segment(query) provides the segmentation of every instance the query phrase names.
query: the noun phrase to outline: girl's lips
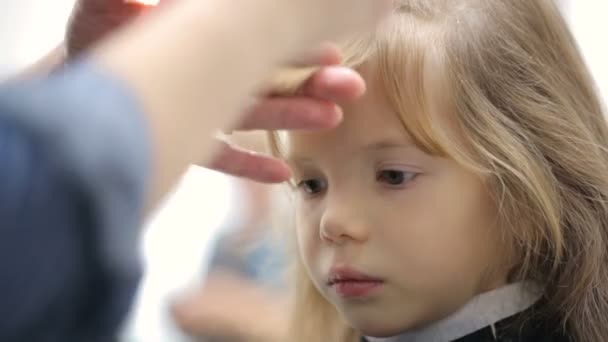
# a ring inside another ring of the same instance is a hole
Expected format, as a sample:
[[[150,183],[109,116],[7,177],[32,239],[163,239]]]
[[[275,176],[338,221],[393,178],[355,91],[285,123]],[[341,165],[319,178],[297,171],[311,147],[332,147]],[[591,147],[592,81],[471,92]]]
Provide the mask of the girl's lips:
[[[384,284],[384,280],[380,278],[369,275],[347,266],[341,266],[332,268],[328,277],[327,284],[330,288],[334,289],[339,296],[345,298],[362,298],[370,295]]]
[[[331,286],[336,292],[339,296],[346,299],[351,298],[351,299],[368,297],[373,294],[376,290],[382,287],[384,283],[383,282],[365,281],[347,281],[335,283]]]

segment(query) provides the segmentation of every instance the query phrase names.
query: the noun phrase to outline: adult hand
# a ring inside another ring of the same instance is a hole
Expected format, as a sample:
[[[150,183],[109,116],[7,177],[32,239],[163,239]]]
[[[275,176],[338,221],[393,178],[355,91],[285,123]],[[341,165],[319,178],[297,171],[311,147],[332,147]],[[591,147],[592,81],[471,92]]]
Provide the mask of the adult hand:
[[[135,17],[145,12],[150,7],[133,2],[127,2],[124,0],[77,0],[71,14],[70,20],[67,27],[65,40],[68,56],[72,57],[85,51],[109,33],[128,22]]]
[[[327,129],[337,126],[341,120],[342,113],[336,103],[353,101],[365,92],[364,80],[354,71],[337,65],[341,62],[339,52],[334,46],[327,44],[323,48],[297,62],[302,65],[320,65],[296,95],[287,97],[266,96],[258,98],[254,105],[248,110],[240,124],[233,130],[252,130]],[[137,3],[130,3],[123,0],[78,0],[73,10],[66,34],[66,48],[69,59],[85,51],[101,38],[150,8]],[[290,175],[287,165],[280,160],[237,148],[223,142],[218,154],[206,167],[229,174],[269,183],[285,181]]]
[[[283,294],[278,294],[260,286],[253,282],[228,271],[211,273],[202,287],[193,289],[179,298],[172,306],[172,315],[175,321],[184,332],[196,337],[205,337],[249,341],[284,341],[287,334],[286,328],[287,324],[286,320],[288,308]]]
[[[340,61],[339,52],[330,46],[316,57],[316,63],[326,65],[317,70],[305,83],[296,96],[278,97],[271,96],[259,98],[257,102],[245,115],[244,119],[235,130],[302,130],[327,129],[335,127],[341,122],[342,112],[336,104],[353,101],[362,95],[365,91],[365,83],[359,74],[351,69],[337,65]],[[248,151],[224,143],[219,153],[210,164],[204,166],[218,171],[266,183],[281,182],[289,178],[290,172],[286,164],[278,159]]]

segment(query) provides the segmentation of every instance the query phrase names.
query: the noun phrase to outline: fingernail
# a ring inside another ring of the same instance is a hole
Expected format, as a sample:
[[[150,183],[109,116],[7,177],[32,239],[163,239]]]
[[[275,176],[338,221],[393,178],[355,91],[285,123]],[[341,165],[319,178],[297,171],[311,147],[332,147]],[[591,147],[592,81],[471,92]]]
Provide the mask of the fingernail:
[[[342,122],[344,114],[342,109],[339,105],[335,104],[334,105],[334,112],[335,114],[333,118],[332,125],[333,127],[337,126]]]

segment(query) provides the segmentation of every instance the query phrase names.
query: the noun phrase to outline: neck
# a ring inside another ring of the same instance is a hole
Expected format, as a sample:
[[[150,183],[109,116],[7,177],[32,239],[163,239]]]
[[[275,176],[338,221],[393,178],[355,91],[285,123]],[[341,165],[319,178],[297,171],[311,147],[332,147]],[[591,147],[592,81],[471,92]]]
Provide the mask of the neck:
[[[475,297],[459,310],[446,318],[420,329],[409,331],[397,336],[382,338],[366,337],[368,342],[413,342],[434,341],[438,342],[451,341],[464,337],[486,327],[493,327],[497,322],[524,311],[534,305],[541,297],[541,290],[536,284],[528,282],[522,282],[509,285],[487,292]]]

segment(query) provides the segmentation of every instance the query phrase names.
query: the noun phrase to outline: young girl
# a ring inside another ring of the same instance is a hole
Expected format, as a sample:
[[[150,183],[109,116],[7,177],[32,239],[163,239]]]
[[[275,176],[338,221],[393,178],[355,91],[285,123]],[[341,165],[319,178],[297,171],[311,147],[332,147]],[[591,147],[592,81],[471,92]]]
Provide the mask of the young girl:
[[[575,42],[553,0],[397,0],[392,16],[375,35],[350,41],[344,48],[347,65],[357,66],[368,83],[368,93],[358,104],[344,106],[344,122],[338,129],[321,132],[277,133],[271,134],[272,151],[286,158],[294,168],[296,218],[295,243],[297,249],[294,312],[289,341],[504,341],[600,342],[608,339],[608,131],[599,100]],[[281,91],[299,84],[286,76]]]

